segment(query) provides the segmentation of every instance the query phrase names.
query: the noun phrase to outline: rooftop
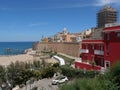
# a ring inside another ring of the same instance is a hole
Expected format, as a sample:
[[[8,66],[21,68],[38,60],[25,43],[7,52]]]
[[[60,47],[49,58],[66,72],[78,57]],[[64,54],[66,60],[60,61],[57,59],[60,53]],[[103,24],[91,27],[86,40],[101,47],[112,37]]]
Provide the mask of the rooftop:
[[[112,11],[117,12],[117,10],[108,5],[106,5],[97,13],[107,11]]]

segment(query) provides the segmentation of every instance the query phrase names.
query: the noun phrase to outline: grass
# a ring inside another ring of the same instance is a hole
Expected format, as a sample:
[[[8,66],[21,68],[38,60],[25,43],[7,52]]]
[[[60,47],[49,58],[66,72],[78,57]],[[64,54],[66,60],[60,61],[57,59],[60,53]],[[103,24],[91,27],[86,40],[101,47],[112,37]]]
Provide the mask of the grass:
[[[69,65],[73,64],[74,60],[74,59],[69,58],[65,56],[58,54],[56,55],[64,59],[66,64]]]
[[[74,59],[69,58],[65,56],[58,54],[56,53],[58,52],[42,52],[46,55],[49,55],[51,57],[55,55],[56,55],[64,59],[66,64],[69,65],[73,64],[74,60]]]

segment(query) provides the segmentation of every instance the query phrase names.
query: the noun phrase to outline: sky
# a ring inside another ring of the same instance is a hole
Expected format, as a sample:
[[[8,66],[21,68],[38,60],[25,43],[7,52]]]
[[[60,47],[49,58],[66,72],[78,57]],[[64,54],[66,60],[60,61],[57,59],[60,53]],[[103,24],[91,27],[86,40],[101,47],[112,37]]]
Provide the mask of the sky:
[[[105,4],[110,5],[118,10],[119,13],[120,11],[120,0],[0,0],[0,42],[17,41],[40,41],[40,40],[42,36],[47,37],[54,35],[54,34],[63,30],[63,28],[67,28],[67,29],[70,33],[79,32],[89,29],[93,27],[96,27],[96,14]],[[118,17],[120,17],[120,15],[118,12]],[[120,20],[120,19],[118,19],[118,23]]]

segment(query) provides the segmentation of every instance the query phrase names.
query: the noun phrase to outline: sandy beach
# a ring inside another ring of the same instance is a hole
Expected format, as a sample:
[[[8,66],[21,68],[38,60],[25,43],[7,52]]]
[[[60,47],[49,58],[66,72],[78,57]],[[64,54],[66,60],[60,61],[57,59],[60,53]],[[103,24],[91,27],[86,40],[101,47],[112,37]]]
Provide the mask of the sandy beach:
[[[11,62],[15,63],[16,61],[23,62],[32,62],[34,60],[40,60],[40,57],[33,57],[32,55],[28,54],[21,54],[17,55],[13,55],[5,56],[7,55],[1,56],[0,57],[0,65],[6,66],[10,64]],[[50,63],[57,63],[58,61],[54,59],[50,59],[52,58],[48,59],[45,59],[45,62]]]
[[[28,54],[18,54],[20,55],[16,55],[4,56],[0,56],[0,65],[5,65],[5,66],[10,64],[12,61],[13,63],[17,61],[24,62],[29,62],[33,61],[33,56]]]

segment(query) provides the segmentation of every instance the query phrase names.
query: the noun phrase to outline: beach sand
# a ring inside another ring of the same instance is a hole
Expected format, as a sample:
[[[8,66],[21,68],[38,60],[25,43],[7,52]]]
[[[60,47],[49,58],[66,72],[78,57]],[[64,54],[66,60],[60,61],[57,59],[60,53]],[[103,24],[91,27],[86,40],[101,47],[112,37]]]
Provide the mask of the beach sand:
[[[0,56],[0,65],[6,66],[10,64],[11,64],[11,62],[15,63],[16,61],[23,62],[33,62],[35,60],[40,60],[40,57],[33,57],[32,55],[26,54],[20,54],[18,55],[11,55],[7,56],[3,55],[5,56]],[[45,62],[50,63],[57,63],[58,61],[54,59],[45,59]]]
[[[28,54],[20,54],[18,55],[5,56],[0,56],[0,65],[5,65],[5,66],[10,64],[11,62],[15,63],[16,61],[23,62],[29,62],[33,61],[33,56]]]

